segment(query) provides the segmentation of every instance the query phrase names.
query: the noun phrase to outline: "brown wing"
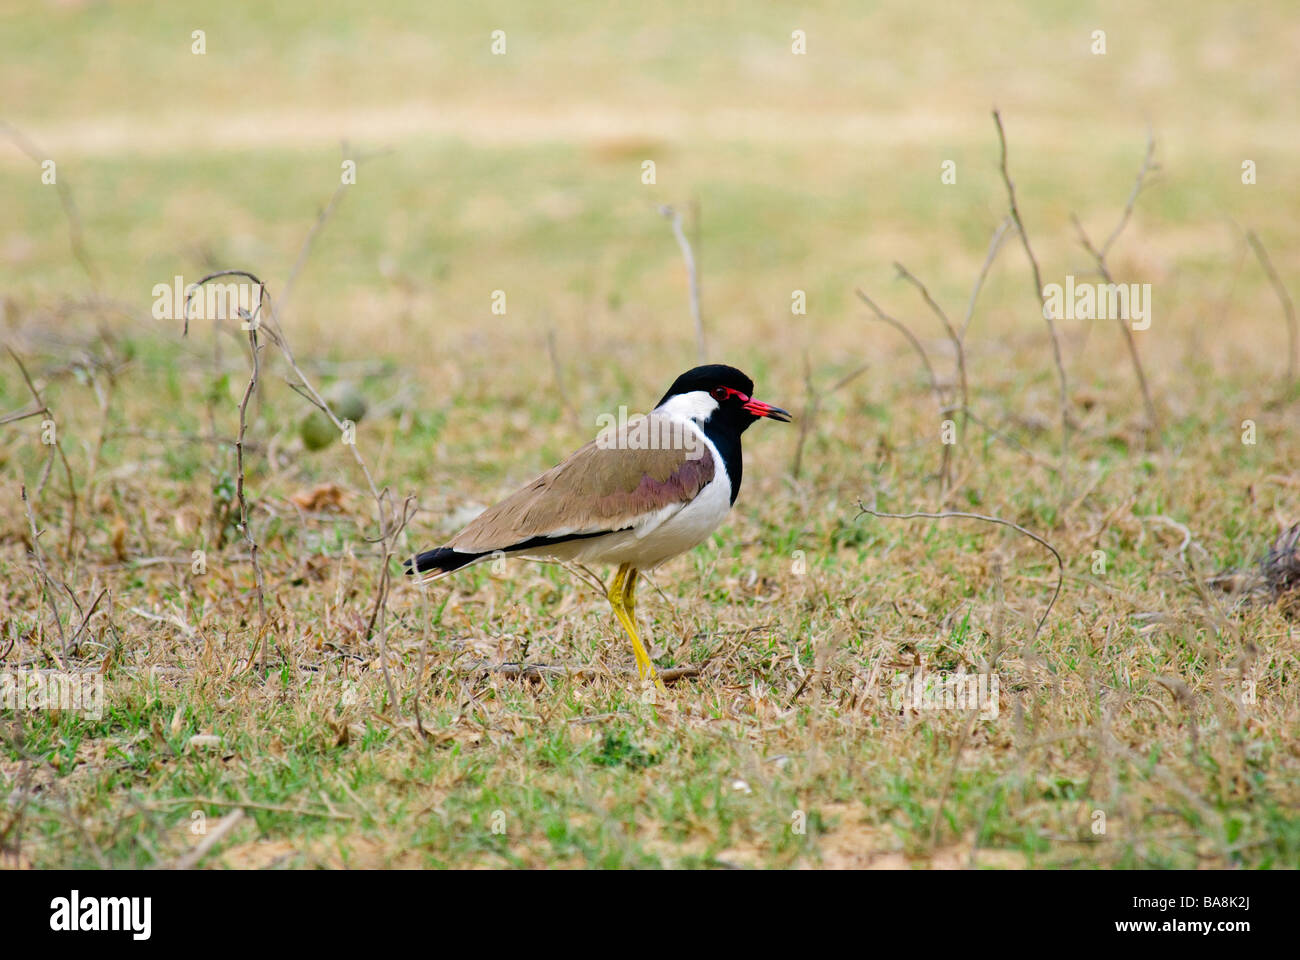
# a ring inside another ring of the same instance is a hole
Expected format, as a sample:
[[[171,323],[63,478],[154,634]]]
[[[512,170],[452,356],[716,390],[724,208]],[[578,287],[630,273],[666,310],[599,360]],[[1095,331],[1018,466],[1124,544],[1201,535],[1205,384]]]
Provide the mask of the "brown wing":
[[[459,553],[479,553],[505,549],[537,537],[558,537],[627,529],[645,516],[673,504],[691,501],[714,477],[714,459],[696,435],[683,442],[662,442],[673,422],[660,416],[632,419],[624,429],[606,432],[564,461],[477,517],[446,545]],[[636,449],[657,429],[661,438],[653,449]]]

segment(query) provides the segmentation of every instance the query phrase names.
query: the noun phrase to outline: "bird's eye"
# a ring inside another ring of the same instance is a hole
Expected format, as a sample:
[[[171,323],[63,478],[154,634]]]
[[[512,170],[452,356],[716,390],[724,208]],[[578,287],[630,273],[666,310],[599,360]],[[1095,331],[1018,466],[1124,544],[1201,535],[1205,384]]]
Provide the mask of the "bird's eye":
[[[727,398],[728,394],[727,388],[720,386],[712,388],[711,395],[715,400],[722,402]]]

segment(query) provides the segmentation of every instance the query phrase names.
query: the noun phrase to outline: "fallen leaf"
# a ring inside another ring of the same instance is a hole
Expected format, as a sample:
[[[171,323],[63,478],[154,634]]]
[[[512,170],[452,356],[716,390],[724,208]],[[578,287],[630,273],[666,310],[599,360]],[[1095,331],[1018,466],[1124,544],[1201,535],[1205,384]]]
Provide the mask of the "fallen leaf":
[[[289,499],[294,505],[307,512],[317,512],[329,509],[343,510],[343,501],[344,491],[336,483],[327,482],[318,485],[308,490],[301,490],[291,495]]]

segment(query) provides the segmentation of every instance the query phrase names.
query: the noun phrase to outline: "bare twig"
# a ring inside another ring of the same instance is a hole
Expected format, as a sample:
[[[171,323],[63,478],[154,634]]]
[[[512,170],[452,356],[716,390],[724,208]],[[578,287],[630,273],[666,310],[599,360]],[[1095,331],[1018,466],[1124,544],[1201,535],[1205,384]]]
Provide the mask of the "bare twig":
[[[41,414],[45,412],[44,408],[39,405],[34,405],[23,409],[0,417],[0,425],[4,425],[33,417]]]
[[[388,488],[381,491],[376,484],[367,462],[355,442],[347,444],[364,477],[375,506],[377,534],[372,541],[381,544],[379,581],[366,632],[367,639],[379,632],[381,668],[391,702],[396,703],[396,693],[387,666],[386,646],[387,632],[387,601],[390,584],[389,567],[396,548],[396,540],[411,518],[405,508],[400,520],[390,517]],[[344,432],[344,424],[299,365],[279,322],[275,303],[264,283],[251,273],[239,270],[223,270],[205,277],[199,284],[218,276],[242,276],[257,283],[266,304],[266,316],[256,324],[278,348],[297,379],[297,383],[289,383],[292,388],[325,414],[340,433]],[[313,230],[311,237],[324,221],[323,215]],[[407,498],[408,508],[413,498]]]
[[[94,614],[102,598],[108,594],[108,588],[102,588],[94,599],[88,611],[84,612],[80,625],[69,643],[69,650],[75,652],[82,634],[85,630]],[[73,597],[74,603],[76,602],[75,595],[68,590],[69,594]],[[112,603],[110,598],[110,608]]]
[[[509,662],[478,661],[466,664],[460,672],[475,674],[491,673],[502,677],[537,681],[547,676],[562,676],[580,679],[588,679],[607,674],[636,676],[636,670],[629,669],[609,671],[587,666],[573,666]],[[655,670],[659,677],[667,684],[678,680],[698,676],[700,671],[696,665]]]
[[[1124,336],[1129,354],[1142,395],[1148,422],[1153,430],[1158,430],[1158,418],[1149,387],[1137,349],[1136,342],[1129,324],[1123,317],[1115,317]],[[1106,283],[1113,285],[1114,281],[1106,262],[1104,253],[1094,248],[1081,223],[1075,215],[1071,213],[1071,219],[1079,236],[1081,244],[1094,258],[1099,272]]]
[[[991,238],[985,260],[976,280],[969,300],[965,317],[960,332],[960,339],[964,342],[974,314],[976,304],[983,285],[1004,241],[1009,228],[1014,222],[1008,214],[995,229]]]
[[[702,364],[706,361],[705,339],[701,313],[698,280],[695,260],[691,246],[683,230],[681,216],[670,206],[664,205],[659,208],[660,214],[671,221],[674,234],[683,256],[688,274],[690,298],[690,306],[696,333],[698,361]]]
[[[1031,642],[1036,640],[1062,590],[1064,578],[1064,564],[1060,553],[1052,544],[1039,535],[1013,522],[993,516],[959,511],[944,511],[936,513],[924,512],[914,512],[902,514],[882,512],[869,507],[860,501],[858,505],[861,513],[880,518],[907,520],[912,519],[928,519],[937,520],[953,518],[977,520],[1004,526],[1015,530],[1043,546],[1053,554],[1058,567],[1058,579],[1054,593],[1037,625],[1031,638]]]
[[[247,328],[251,355],[251,373],[238,408],[239,425],[235,442],[236,458],[236,490],[240,513],[239,529],[249,548],[255,581],[255,590],[258,612],[258,635],[255,650],[260,646],[261,670],[264,677],[267,673],[265,584],[258,556],[259,545],[251,530],[245,482],[244,442],[247,429],[247,409],[249,401],[258,385],[260,370],[260,346],[258,334],[261,327],[260,317],[263,306],[268,300],[269,295],[262,281],[250,272],[228,270],[209,274],[190,287],[186,295],[184,312],[186,329],[188,325],[190,300],[193,294],[209,281],[219,276],[242,276],[258,285],[258,303],[251,315],[241,307],[239,311]]]
[[[37,412],[43,414],[50,420],[55,422],[54,440],[53,449],[42,474],[47,474],[55,455],[61,460],[68,487],[70,508],[65,555],[70,560],[73,553],[77,519],[78,499],[70,465],[63,448],[56,418],[34,384],[21,358],[11,347],[7,347],[8,352],[17,365],[28,388],[39,408]]]
[[[319,213],[302,244],[279,298],[279,310],[281,315],[285,314],[298,278],[306,263],[316,238],[330,218],[350,184],[340,179],[340,183],[335,189],[326,205]],[[345,142],[342,146],[342,154],[345,161],[350,159],[359,162],[350,152]]]
[[[169,624],[178,627],[187,636],[192,638],[198,635],[198,630],[187,622],[179,615],[162,615],[137,607],[131,607],[127,612],[134,614],[144,619],[154,622]]]
[[[804,363],[805,399],[804,407],[799,420],[799,428],[797,440],[791,466],[791,475],[793,479],[798,479],[801,471],[802,454],[812,417],[816,414],[820,402],[813,383],[810,362],[806,349],[803,356]]]
[[[925,302],[941,321],[956,353],[956,362],[960,392],[961,409],[963,416],[963,434],[969,406],[969,401],[966,364],[962,338],[953,326],[946,313],[931,296],[925,285],[899,262],[895,261],[894,265],[900,276],[910,282],[917,288]]]
[[[256,596],[259,616],[258,639],[261,651],[261,669],[264,677],[267,672],[265,591],[263,576],[259,559],[259,544],[251,532],[249,511],[245,487],[244,443],[247,427],[247,407],[250,399],[257,387],[260,370],[260,346],[258,341],[257,324],[250,318],[248,331],[251,355],[251,374],[239,405],[239,427],[235,445],[237,467],[236,490],[240,511],[240,530],[249,548],[256,585]]]
[[[997,129],[1001,151],[1000,160],[1000,170],[1008,195],[1010,212],[1021,238],[1023,247],[1031,265],[1035,300],[1040,304],[1040,312],[1048,327],[1059,384],[1059,400],[1062,429],[1062,466],[1060,477],[1068,493],[1067,468],[1070,434],[1068,386],[1059,337],[1055,322],[1047,305],[1039,265],[1033,251],[1018,207],[1014,185],[1009,175],[1007,164],[1007,143],[999,111],[995,109],[992,113]]]
[[[799,431],[791,467],[791,474],[794,479],[798,479],[801,473],[803,451],[806,441],[824,398],[836,392],[854,380],[869,368],[865,363],[838,380],[827,391],[818,391],[814,385],[807,354],[804,354],[806,399],[803,412],[799,418]]]
[[[87,502],[94,503],[96,491],[96,475],[106,441],[108,437],[113,393],[116,383],[116,375],[111,365],[95,363],[86,371],[100,409],[100,425],[95,445],[92,449],[86,472]],[[101,369],[107,374],[108,385],[107,389],[101,385],[100,378]]]
[[[421,595],[420,619],[421,623],[421,635],[415,687],[413,694],[413,707],[417,731],[423,740],[429,736],[424,729],[420,709],[420,702],[423,686],[427,653],[429,626],[427,581],[422,578],[415,578]],[[411,569],[416,569],[417,555],[413,553],[410,558]]]
[[[574,576],[583,581],[595,591],[598,597],[605,598],[608,594],[608,588],[598,574],[583,563],[575,561],[571,561],[561,564],[565,569]],[[653,585],[653,581],[649,581],[643,570],[642,575]],[[546,561],[535,561],[529,560],[529,562],[542,563]]]
[[[396,540],[413,514],[404,509],[401,519],[390,522],[389,496],[386,487],[382,492],[377,486],[365,459],[354,442],[347,444],[367,483],[376,511],[377,534],[373,542],[381,544],[379,581],[366,632],[367,638],[374,637],[377,628],[379,635],[381,668],[391,702],[396,703],[396,694],[387,665],[387,601],[390,584],[389,566],[396,549]],[[293,389],[324,413],[339,432],[344,432],[344,425],[299,365],[279,322],[275,303],[264,283],[253,274],[239,270],[223,270],[205,277],[196,286],[218,276],[242,276],[256,283],[265,301],[267,317],[249,325],[264,332],[278,348],[297,378],[297,383],[289,383]],[[328,206],[309,235],[306,247],[324,222],[328,211]],[[413,498],[407,498],[408,508]],[[259,312],[263,304],[259,300]]]
[[[1104,259],[1108,254],[1110,249],[1123,231],[1134,210],[1137,199],[1146,185],[1147,174],[1159,169],[1158,164],[1154,163],[1155,141],[1153,132],[1148,127],[1146,149],[1142,165],[1131,190],[1120,219],[1099,251],[1099,256]]]
[[[1148,173],[1156,167],[1153,163],[1155,144],[1153,135],[1148,131],[1147,147],[1143,162],[1118,223],[1100,249],[1094,247],[1077,216],[1071,213],[1071,219],[1079,235],[1081,244],[1096,262],[1099,272],[1107,284],[1114,284],[1106,259],[1109,250],[1130,218]],[[1142,393],[1147,419],[1151,430],[1158,433],[1160,423],[1130,325],[1123,317],[1115,317],[1124,335],[1132,365]]]
[[[232,812],[221,818],[191,850],[177,859],[172,865],[173,869],[184,870],[193,869],[211,849],[227,835],[244,817],[244,809],[236,807]]]
[[[353,816],[342,813],[318,810],[307,807],[253,802],[246,800],[226,800],[208,797],[176,797],[145,803],[147,810],[179,805],[198,806],[233,807],[262,810],[343,821],[355,820]]]
[[[1294,382],[1296,377],[1297,359],[1297,322],[1295,308],[1288,291],[1275,270],[1263,245],[1253,230],[1247,230],[1246,238],[1265,272],[1281,303],[1288,332],[1287,375],[1288,381]]]
[[[981,418],[972,413],[970,419],[985,430],[992,436],[1003,441],[1017,450],[1036,464],[1056,473],[1059,469],[1058,465],[1051,463],[1029,448],[1025,446],[1013,437],[999,430]]]
[[[855,293],[873,312],[877,318],[902,333],[920,357],[928,375],[939,409],[940,417],[948,412],[949,407],[933,367],[922,344],[906,326],[882,310],[860,289],[855,289]],[[940,482],[940,501],[946,498],[950,482],[951,444],[943,443],[938,478]]]
[[[941,408],[945,407],[945,398],[934,369],[923,346],[907,327],[891,316],[883,312],[861,289],[855,289],[855,293],[875,314],[876,318],[897,330],[906,338],[918,355],[926,371],[931,388]]]
[[[554,329],[550,328],[547,332],[546,344],[556,383],[556,390],[561,404],[565,411],[576,427],[581,428],[580,417],[570,401],[565,385],[562,368],[557,349]]]
[[[59,609],[55,600],[55,593],[53,580],[47,568],[39,542],[39,535],[25,484],[21,488],[21,497],[27,516],[32,544],[34,561],[41,578],[43,595],[49,607],[59,634],[64,658],[68,657],[68,644]]]
[[[71,188],[67,184],[65,176],[58,171],[56,165],[54,185],[68,223],[69,241],[72,254],[86,273],[94,290],[98,293],[99,283],[98,271],[90,257],[84,242],[83,227]],[[43,164],[50,159],[49,155],[22,132],[7,122],[0,121],[0,130],[24,153],[37,164]]]
[[[373,636],[376,624],[378,624],[381,669],[391,702],[397,705],[396,692],[388,669],[387,656],[387,598],[391,583],[390,568],[397,538],[401,535],[418,508],[415,496],[411,495],[405,499],[400,517],[394,524],[382,531],[379,540],[382,546],[380,581],[367,629],[367,636]],[[386,487],[379,498],[380,522],[384,522],[384,502],[390,497]]]

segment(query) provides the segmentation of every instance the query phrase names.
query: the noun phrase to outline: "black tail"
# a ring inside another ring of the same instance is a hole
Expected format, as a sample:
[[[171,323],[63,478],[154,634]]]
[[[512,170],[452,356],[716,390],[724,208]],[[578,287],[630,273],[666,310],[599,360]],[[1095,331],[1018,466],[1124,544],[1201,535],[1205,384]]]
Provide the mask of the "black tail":
[[[441,547],[418,554],[415,558],[414,571],[410,559],[403,561],[408,576],[414,572],[422,574],[432,572],[436,575],[456,570],[486,555],[485,553],[462,553],[447,547]]]
[[[535,536],[501,549],[481,552],[460,552],[448,547],[441,547],[418,554],[415,558],[414,572],[410,558],[404,561],[406,575],[431,573],[434,577],[454,571],[485,557],[541,548],[572,541],[604,536],[613,531],[601,530],[592,532],[569,534],[554,537]]]

